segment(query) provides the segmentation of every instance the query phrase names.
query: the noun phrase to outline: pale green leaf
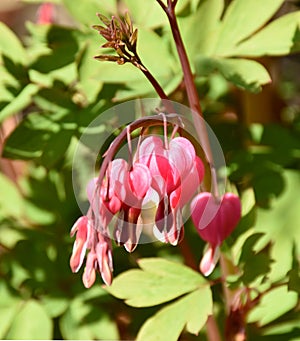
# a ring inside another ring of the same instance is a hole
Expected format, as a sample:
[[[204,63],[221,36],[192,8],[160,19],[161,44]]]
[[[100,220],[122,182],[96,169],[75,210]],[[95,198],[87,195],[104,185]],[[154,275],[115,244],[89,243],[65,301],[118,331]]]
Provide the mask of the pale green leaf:
[[[43,306],[47,313],[51,318],[54,318],[59,316],[63,314],[67,309],[69,305],[69,301],[67,297],[63,297],[59,296],[58,297],[49,295],[49,296],[42,297],[41,301],[42,301]]]
[[[285,183],[285,192],[277,199],[272,200],[272,210],[257,209],[257,222],[255,226],[255,232],[262,232],[265,234],[265,238],[257,246],[258,250],[262,245],[271,242],[272,244],[271,253],[271,257],[274,261],[272,265],[272,270],[268,277],[273,281],[275,281],[283,278],[291,268],[293,256],[292,253],[294,244],[295,245],[297,254],[300,255],[299,221],[300,221],[300,199],[299,195],[300,181],[299,173],[292,171],[284,171],[283,176]]]
[[[22,65],[26,65],[27,63],[26,52],[22,45],[21,41],[18,38],[4,23],[0,22],[0,37],[1,35],[0,44],[0,56],[2,54],[8,57],[15,62],[20,64]]]
[[[12,323],[6,336],[6,339],[52,339],[53,329],[53,322],[47,314],[45,310],[42,305],[35,300],[31,299],[23,303],[20,309],[16,315]]]
[[[261,327],[273,321],[295,307],[298,301],[298,296],[296,292],[288,291],[287,286],[283,287],[278,287],[263,295],[262,299],[259,305],[252,310],[251,311],[248,317],[248,323],[258,322]]]
[[[62,2],[70,13],[78,22],[91,27],[93,24],[98,22],[100,20],[95,16],[98,12],[102,14],[107,16],[112,15],[117,13],[117,1],[115,0],[97,1],[99,0],[80,1],[66,0],[62,0]]]
[[[284,55],[290,53],[292,48],[294,44],[294,39],[296,32],[297,28],[300,28],[300,10],[283,16],[278,19],[273,21],[268,25],[252,37],[251,37],[237,46],[235,50],[235,54],[241,56],[254,56],[254,57],[266,55]]]
[[[271,79],[266,69],[260,64],[256,62],[251,60],[230,58],[226,59],[222,59],[202,58],[198,57],[196,61],[196,69],[197,75],[204,76],[214,71],[214,70],[218,70],[227,80],[231,82],[238,87],[253,92],[257,92],[261,90],[261,86],[270,83]]]
[[[201,1],[202,0],[190,0],[190,3],[191,9],[194,13],[196,11],[198,6]]]
[[[0,112],[0,122],[1,122],[6,118],[10,116],[18,113],[26,107],[32,102],[32,96],[39,90],[39,86],[35,84],[29,84],[24,88],[23,88],[21,92],[15,97],[13,101],[9,102]]]
[[[110,293],[118,298],[123,299],[129,305],[137,307],[143,307],[157,305],[171,300],[204,285],[204,280],[201,275],[187,267],[178,263],[171,262],[160,258],[141,259],[139,263],[143,270],[133,269],[123,273],[115,278],[112,285],[106,288]]]
[[[21,301],[18,297],[13,295],[11,291],[8,288],[2,280],[0,283],[0,298],[1,296],[0,305],[0,339],[4,339],[7,332],[16,314],[20,307],[20,303]]]
[[[20,218],[24,215],[24,210],[23,199],[20,192],[15,184],[8,178],[4,175],[0,173],[0,186],[2,193],[6,194],[0,196],[0,214],[6,217],[11,217]]]
[[[95,286],[82,294],[77,296],[70,304],[69,307],[60,320],[60,328],[63,338],[69,340],[118,340],[119,338],[117,327],[115,323],[107,313],[105,309],[99,305],[99,302],[107,296],[104,290],[100,287]],[[94,305],[90,304],[93,302],[98,302]]]
[[[197,12],[187,17],[179,18],[178,20],[183,39],[190,59],[192,60],[199,55],[212,55],[217,41],[220,25],[220,18],[223,11],[224,4],[224,0],[205,0],[201,2]]]
[[[0,244],[8,248],[13,248],[16,244],[20,240],[24,239],[24,236],[21,230],[12,227],[9,223],[7,224],[3,222],[0,225]],[[0,201],[0,219],[4,218],[6,220],[9,215],[9,213],[7,209],[2,210],[1,203],[1,199]],[[22,205],[23,210],[22,208],[21,213],[26,210],[26,219],[27,217],[27,213],[25,205]],[[15,219],[19,217],[14,216]],[[9,210],[11,210],[11,207],[9,207]],[[15,207],[12,208],[15,209]],[[23,217],[22,215],[21,218]]]
[[[123,0],[135,25],[142,27],[146,27],[151,28],[157,27],[167,23],[167,17],[166,15],[156,1],[152,2],[153,1],[145,1],[127,0]]]
[[[242,216],[244,216],[250,212],[252,210],[256,203],[255,200],[255,194],[253,188],[249,188],[244,191],[243,191],[241,196],[242,210]]]
[[[235,46],[244,39],[245,39],[262,27],[276,12],[284,2],[284,0],[233,0],[230,4],[224,15],[221,26],[215,53],[218,56],[230,56],[235,55]]]
[[[175,302],[164,307],[157,313],[146,321],[140,330],[137,337],[137,341],[177,341],[185,326],[188,332],[192,333],[197,335],[207,320],[208,315],[212,313],[212,295],[209,286],[205,286],[179,299]]]

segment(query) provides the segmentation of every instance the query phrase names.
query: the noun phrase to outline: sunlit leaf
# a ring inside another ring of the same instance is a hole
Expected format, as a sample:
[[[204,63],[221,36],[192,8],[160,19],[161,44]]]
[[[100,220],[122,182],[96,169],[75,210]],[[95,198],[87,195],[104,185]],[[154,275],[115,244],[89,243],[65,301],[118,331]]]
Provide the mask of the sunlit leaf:
[[[134,269],[123,273],[115,278],[111,286],[106,289],[113,295],[120,299],[124,299],[127,304],[136,307],[145,307],[160,304],[171,300],[184,294],[194,290],[198,287],[204,285],[205,281],[200,275],[186,266],[158,258],[141,259],[139,263],[142,269]]]
[[[300,255],[300,244],[298,224],[300,217],[299,205],[300,205],[298,189],[300,185],[300,178],[298,173],[291,171],[287,171],[283,174],[286,184],[286,188],[283,194],[277,199],[273,199],[272,210],[259,209],[257,212],[257,223],[255,227],[255,231],[262,232],[266,234],[261,243],[272,242],[271,257],[274,261],[272,265],[272,270],[269,276],[272,280],[277,280],[283,278],[291,268],[292,262],[292,253],[293,247],[295,244],[297,254]]]
[[[24,204],[22,196],[17,186],[6,176],[0,173],[0,187],[2,191],[5,195],[0,196],[0,213],[6,217],[10,217],[19,218],[19,219],[23,216],[24,212]]]
[[[18,113],[26,107],[32,102],[32,96],[39,90],[39,86],[35,84],[28,84],[14,99],[14,100],[8,103],[0,112],[0,122],[2,122],[7,117]]]
[[[294,45],[294,39],[296,32],[297,28],[300,28],[300,10],[283,16],[278,19],[273,21],[260,31],[250,38],[238,45],[235,51],[236,55],[245,56],[254,56],[252,57],[267,55],[275,55],[273,56],[284,55],[290,53],[292,48]]]
[[[1,339],[5,339],[5,337],[21,305],[21,300],[16,294],[14,295],[11,290],[9,290],[6,284],[2,281],[0,283],[0,298],[1,296],[0,305],[0,318],[1,322],[0,327],[0,335]]]
[[[7,339],[51,339],[53,332],[53,323],[51,319],[50,319],[42,305],[35,300],[31,299],[31,300],[26,301],[21,305],[20,309],[15,316],[13,321],[6,336]]]
[[[257,92],[261,90],[261,86],[271,82],[271,79],[266,69],[260,64],[256,62],[251,60],[229,58],[225,59],[218,59],[198,57],[196,61],[196,71],[199,76],[204,76],[216,70],[218,70],[227,80],[231,82],[238,87],[253,92]]]
[[[182,36],[190,59],[194,62],[195,56],[206,55],[212,55],[217,41],[220,25],[220,18],[223,11],[224,4],[224,0],[205,0],[201,2],[197,12],[187,17],[179,18],[179,25],[182,32]]]
[[[115,340],[119,339],[117,327],[114,321],[109,316],[107,312],[103,307],[99,306],[99,302],[107,300],[107,296],[101,287],[95,287],[90,290],[78,296],[70,303],[69,307],[60,320],[60,328],[64,339],[83,340],[91,340],[95,339],[104,340]]]
[[[187,331],[197,335],[205,323],[209,314],[212,312],[212,298],[210,289],[208,286],[204,286],[172,303],[163,308],[157,313],[146,321],[139,331],[137,339],[139,341],[145,340],[150,341],[162,341],[166,340],[177,341],[182,331],[186,326]]]
[[[265,325],[270,322],[273,321],[295,307],[298,300],[297,293],[288,291],[287,286],[283,286],[274,289],[263,295],[260,304],[251,311],[248,317],[248,322],[257,322],[261,326]]]
[[[231,2],[224,15],[221,26],[217,44],[215,54],[219,56],[228,56],[237,55],[235,52],[235,46],[244,39],[248,37],[260,28],[273,16],[283,3],[285,0],[264,0],[264,2],[257,0],[235,0]]]
[[[95,22],[96,18],[96,13],[100,13],[106,15],[112,15],[117,13],[117,0],[108,0],[100,2],[96,0],[91,0],[83,2],[76,2],[76,6],[72,0],[62,0],[62,2],[73,17],[80,23],[86,25],[90,27]]]
[[[22,65],[26,65],[27,61],[26,52],[21,42],[18,37],[14,34],[12,30],[7,27],[3,22],[0,22],[0,34],[1,38],[0,43],[0,56],[4,55],[8,57],[14,61]]]
[[[258,233],[249,236],[244,243],[240,257],[239,262],[239,266],[243,273],[241,279],[245,285],[248,285],[254,281],[258,278],[263,279],[267,276],[271,268],[272,260],[270,256],[270,244],[261,250],[255,252],[255,246],[258,240],[264,235]]]

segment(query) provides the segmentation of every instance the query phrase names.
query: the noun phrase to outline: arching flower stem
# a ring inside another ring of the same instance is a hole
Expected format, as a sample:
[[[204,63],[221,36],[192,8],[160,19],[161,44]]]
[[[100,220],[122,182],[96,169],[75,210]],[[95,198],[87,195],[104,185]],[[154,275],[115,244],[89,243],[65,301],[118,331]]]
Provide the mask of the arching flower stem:
[[[208,134],[203,117],[203,113],[201,108],[200,101],[191,68],[186,51],[180,32],[175,12],[175,9],[177,2],[176,0],[168,0],[168,5],[166,6],[161,0],[157,0],[158,4],[162,7],[168,18],[175,43],[182,68],[186,90],[190,107],[193,114],[193,119],[197,133],[209,164],[211,172],[211,186],[213,195],[218,199],[219,195],[217,180],[217,176],[214,164],[213,155],[210,144]]]

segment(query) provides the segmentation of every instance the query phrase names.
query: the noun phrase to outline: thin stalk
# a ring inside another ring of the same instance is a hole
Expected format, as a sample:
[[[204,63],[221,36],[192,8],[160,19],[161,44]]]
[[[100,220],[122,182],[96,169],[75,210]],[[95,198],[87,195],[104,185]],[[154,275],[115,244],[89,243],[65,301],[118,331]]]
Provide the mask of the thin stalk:
[[[166,109],[168,113],[170,113],[174,111],[172,104],[169,101],[167,94],[166,94],[161,86],[149,70],[145,67],[136,51],[135,53],[135,57],[136,61],[132,63],[135,66],[139,68],[151,84],[158,95],[162,100],[162,102]]]

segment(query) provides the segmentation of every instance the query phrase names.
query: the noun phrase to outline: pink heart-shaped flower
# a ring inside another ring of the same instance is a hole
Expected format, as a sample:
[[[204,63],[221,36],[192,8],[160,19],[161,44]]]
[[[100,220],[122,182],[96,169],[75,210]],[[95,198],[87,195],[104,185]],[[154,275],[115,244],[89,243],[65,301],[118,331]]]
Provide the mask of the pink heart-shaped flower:
[[[241,205],[239,197],[231,193],[226,193],[218,203],[211,193],[203,192],[196,196],[191,203],[191,216],[194,224],[201,238],[209,243],[213,247],[220,245],[231,233],[237,225],[241,217]]]

